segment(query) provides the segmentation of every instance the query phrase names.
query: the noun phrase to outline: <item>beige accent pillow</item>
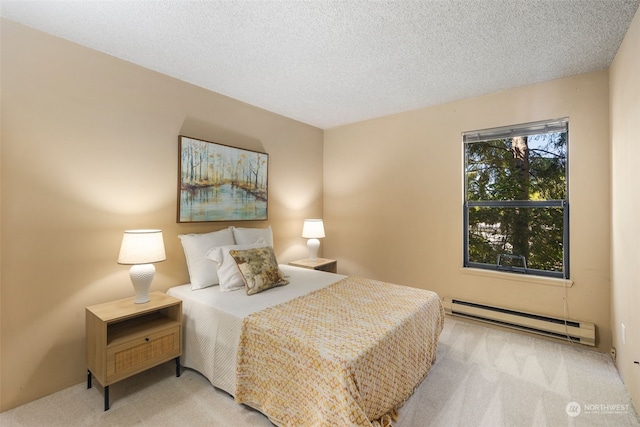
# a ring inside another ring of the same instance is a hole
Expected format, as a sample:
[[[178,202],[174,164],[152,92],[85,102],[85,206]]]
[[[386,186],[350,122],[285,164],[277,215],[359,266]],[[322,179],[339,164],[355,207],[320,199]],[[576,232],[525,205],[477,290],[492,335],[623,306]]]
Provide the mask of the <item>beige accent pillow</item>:
[[[275,255],[272,247],[268,246],[266,247],[243,250],[231,250],[229,253],[235,261],[244,281],[247,295],[252,295],[274,287],[286,285],[290,282],[285,279],[279,269]]]

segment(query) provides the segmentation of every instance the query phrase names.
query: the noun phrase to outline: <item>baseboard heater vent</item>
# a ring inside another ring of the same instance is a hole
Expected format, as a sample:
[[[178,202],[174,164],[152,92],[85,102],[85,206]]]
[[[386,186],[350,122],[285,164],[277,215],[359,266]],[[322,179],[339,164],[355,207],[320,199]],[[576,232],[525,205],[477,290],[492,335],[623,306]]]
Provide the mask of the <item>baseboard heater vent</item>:
[[[595,346],[595,325],[592,323],[556,318],[476,303],[448,298],[444,298],[443,303],[446,313],[448,314],[525,331],[586,345]]]

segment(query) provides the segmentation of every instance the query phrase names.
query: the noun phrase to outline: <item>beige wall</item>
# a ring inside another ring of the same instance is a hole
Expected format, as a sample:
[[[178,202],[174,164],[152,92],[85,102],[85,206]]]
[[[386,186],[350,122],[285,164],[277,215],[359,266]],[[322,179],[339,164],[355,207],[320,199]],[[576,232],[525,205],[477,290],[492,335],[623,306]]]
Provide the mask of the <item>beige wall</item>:
[[[324,170],[324,215],[327,237],[324,243],[325,256],[339,259],[341,273],[362,275],[437,291],[441,297],[455,297],[549,315],[563,316],[565,289],[558,280],[528,280],[522,276],[505,274],[471,275],[462,271],[462,155],[461,132],[568,116],[570,120],[569,162],[571,241],[571,277],[574,285],[566,290],[569,318],[596,323],[598,330],[598,349],[607,352],[611,344],[610,315],[610,197],[608,71],[602,71],[562,79],[349,125],[325,131]]]
[[[265,111],[5,20],[1,24],[2,79],[1,228],[1,411],[82,381],[87,376],[84,360],[84,306],[133,295],[127,267],[116,263],[123,230],[133,228],[162,228],[165,240],[168,261],[157,264],[157,275],[151,290],[160,290],[189,281],[178,234],[216,230],[228,226],[273,226],[276,252],[281,263],[306,256],[305,240],[300,237],[303,218],[322,215],[322,130]],[[177,160],[179,134],[269,153],[269,221],[244,223],[176,224]]]
[[[640,362],[640,316],[639,312],[640,294],[640,222],[640,180],[638,176],[638,159],[640,159],[640,78],[640,12],[637,12],[631,25],[610,69],[610,90],[612,181],[612,312],[611,327],[613,331],[613,344],[617,350],[617,366],[637,409],[640,413],[640,364],[635,364],[634,360]],[[626,328],[626,338],[623,344],[622,323]]]

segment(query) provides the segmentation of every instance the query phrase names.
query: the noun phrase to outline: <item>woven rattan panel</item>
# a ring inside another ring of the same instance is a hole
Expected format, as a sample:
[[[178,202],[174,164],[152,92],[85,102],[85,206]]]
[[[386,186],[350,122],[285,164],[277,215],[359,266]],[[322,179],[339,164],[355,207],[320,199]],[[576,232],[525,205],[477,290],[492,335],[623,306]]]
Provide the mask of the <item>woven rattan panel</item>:
[[[162,355],[171,353],[175,351],[175,338],[173,333],[171,333],[136,346],[119,352],[115,354],[115,374],[126,369],[136,366],[149,360]]]

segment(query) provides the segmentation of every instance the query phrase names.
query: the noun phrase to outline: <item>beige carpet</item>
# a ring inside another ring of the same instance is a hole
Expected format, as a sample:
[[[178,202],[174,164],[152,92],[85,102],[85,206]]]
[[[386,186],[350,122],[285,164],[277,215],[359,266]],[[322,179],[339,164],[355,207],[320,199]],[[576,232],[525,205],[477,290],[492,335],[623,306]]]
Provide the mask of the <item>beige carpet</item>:
[[[640,426],[640,422],[622,382],[608,355],[583,348],[469,323],[448,317],[440,342],[437,361],[406,407],[401,409],[397,427],[456,426]],[[263,415],[244,406],[236,404],[229,395],[214,388],[197,372],[185,370],[180,378],[176,378],[173,363],[168,363],[111,386],[111,410],[103,412],[103,391],[98,385],[87,391],[85,382],[33,402],[0,414],[0,426],[132,426],[273,426]]]

